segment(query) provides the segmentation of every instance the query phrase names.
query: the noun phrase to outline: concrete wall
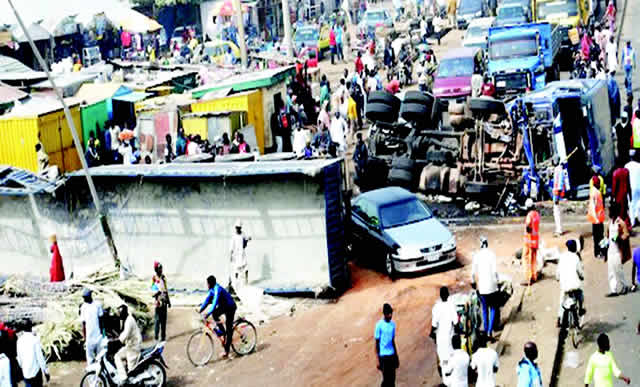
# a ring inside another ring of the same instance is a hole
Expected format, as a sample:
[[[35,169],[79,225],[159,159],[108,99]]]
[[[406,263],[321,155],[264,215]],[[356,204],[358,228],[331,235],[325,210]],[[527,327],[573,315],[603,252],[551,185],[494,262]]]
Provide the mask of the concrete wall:
[[[138,276],[151,276],[153,260],[162,261],[171,283],[203,285],[207,275],[212,274],[219,278],[228,278],[229,244],[234,223],[238,218],[242,221],[247,234],[253,237],[247,249],[250,282],[258,286],[271,287],[319,287],[329,284],[325,220],[325,202],[322,187],[311,178],[298,176],[289,178],[228,178],[224,181],[132,181],[116,184],[104,178],[96,180],[102,202],[109,213],[109,220],[121,259],[129,262]],[[28,198],[0,198],[0,242],[4,248],[0,273],[8,273],[29,271],[37,275],[48,275],[49,262],[46,239],[51,230],[56,230],[67,272],[84,273],[111,261],[102,232],[89,201],[90,197],[81,180],[66,184],[70,193],[54,199],[48,195],[39,195],[35,201],[40,216],[35,215]]]

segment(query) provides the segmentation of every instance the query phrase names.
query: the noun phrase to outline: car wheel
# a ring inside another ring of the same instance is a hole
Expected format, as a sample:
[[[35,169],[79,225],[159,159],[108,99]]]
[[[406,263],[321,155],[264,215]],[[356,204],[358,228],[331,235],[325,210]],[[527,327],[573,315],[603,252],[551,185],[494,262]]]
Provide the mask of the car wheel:
[[[396,274],[395,267],[392,258],[391,253],[387,253],[384,264],[385,273],[393,280],[395,280]]]

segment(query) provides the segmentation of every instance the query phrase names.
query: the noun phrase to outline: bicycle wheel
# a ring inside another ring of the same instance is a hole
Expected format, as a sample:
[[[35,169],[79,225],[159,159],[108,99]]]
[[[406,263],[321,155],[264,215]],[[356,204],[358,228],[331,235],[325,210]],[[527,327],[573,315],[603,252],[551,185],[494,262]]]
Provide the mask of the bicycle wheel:
[[[213,357],[214,353],[214,343],[212,337],[202,330],[200,330],[193,333],[189,339],[187,345],[186,350],[188,358],[193,365],[197,367],[206,365]]]
[[[235,353],[241,356],[249,354],[255,350],[257,343],[257,333],[256,329],[252,323],[243,319],[235,321],[231,345]]]

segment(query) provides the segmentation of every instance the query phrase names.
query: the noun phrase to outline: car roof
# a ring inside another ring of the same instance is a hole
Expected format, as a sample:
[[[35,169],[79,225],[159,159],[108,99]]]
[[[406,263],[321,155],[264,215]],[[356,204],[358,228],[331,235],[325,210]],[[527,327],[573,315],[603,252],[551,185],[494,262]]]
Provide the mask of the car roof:
[[[375,204],[379,207],[387,204],[404,201],[417,198],[414,194],[403,188],[399,187],[386,187],[366,192],[360,195],[357,199],[365,199]]]
[[[473,19],[470,23],[468,27],[474,27],[478,26],[479,27],[488,26],[492,26],[495,20],[495,17],[482,17],[484,18],[479,18]]]
[[[474,57],[481,48],[475,47],[459,47],[452,49],[448,50],[442,57],[442,59],[471,57]]]

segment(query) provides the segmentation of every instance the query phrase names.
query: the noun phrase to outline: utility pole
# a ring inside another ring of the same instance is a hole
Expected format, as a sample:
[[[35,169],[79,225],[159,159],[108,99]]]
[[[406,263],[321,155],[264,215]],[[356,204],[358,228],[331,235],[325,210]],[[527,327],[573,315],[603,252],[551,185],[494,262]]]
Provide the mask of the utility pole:
[[[248,65],[247,56],[247,51],[245,39],[245,35],[243,19],[242,14],[242,6],[240,0],[233,0],[232,6],[233,4],[234,13],[236,24],[238,31],[238,40],[241,57],[241,62],[243,69],[246,69]]]
[[[292,35],[291,30],[291,16],[289,6],[289,0],[282,0],[283,23],[284,31],[284,42],[287,48],[287,56],[293,57]]]
[[[13,3],[13,0],[7,0],[13,11],[20,26],[23,30],[33,52],[40,66],[44,71],[55,92],[58,99],[62,104],[65,117],[69,126],[78,155],[85,174],[91,195],[109,248],[116,267],[119,267],[120,263],[118,257],[117,250],[115,246],[106,216],[103,212],[97,193],[96,189],[89,171],[83,152],[82,144],[77,133],[70,111],[63,97],[61,90],[57,87],[51,74],[42,56],[31,37],[22,19],[18,13]]]

